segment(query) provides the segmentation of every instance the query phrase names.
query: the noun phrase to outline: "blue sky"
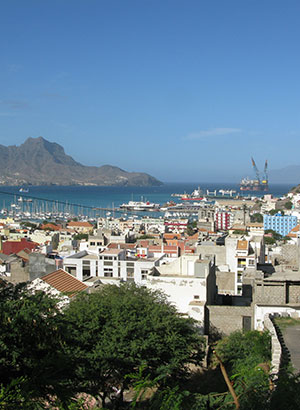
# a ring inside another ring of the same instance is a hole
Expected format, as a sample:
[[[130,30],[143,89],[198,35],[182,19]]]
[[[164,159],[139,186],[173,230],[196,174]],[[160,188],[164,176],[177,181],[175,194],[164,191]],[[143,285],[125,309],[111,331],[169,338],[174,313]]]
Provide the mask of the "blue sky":
[[[299,0],[179,0],[12,0],[1,2],[0,27],[0,145],[20,145],[26,138],[42,136],[46,139],[63,145],[67,154],[85,165],[113,164],[130,171],[145,171],[164,181],[238,181],[243,176],[253,176],[250,157],[254,157],[259,168],[263,169],[265,158],[272,169],[300,163],[299,153],[300,143],[300,27],[299,22],[300,4]]]

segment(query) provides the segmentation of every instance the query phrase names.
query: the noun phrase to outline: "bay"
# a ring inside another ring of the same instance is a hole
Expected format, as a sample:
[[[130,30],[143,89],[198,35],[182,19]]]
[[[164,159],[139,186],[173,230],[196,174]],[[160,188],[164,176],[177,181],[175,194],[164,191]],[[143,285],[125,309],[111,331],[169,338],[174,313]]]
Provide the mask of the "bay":
[[[2,186],[0,189],[0,208],[4,208],[9,206],[16,201],[20,196],[27,197],[31,197],[65,202],[71,204],[75,204],[95,208],[114,208],[131,200],[136,201],[148,201],[163,204],[171,200],[175,202],[180,202],[180,198],[172,197],[171,194],[176,193],[190,193],[199,186],[205,194],[206,190],[218,192],[221,189],[234,190],[241,195],[246,196],[253,195],[262,197],[267,192],[240,192],[238,184],[210,183],[166,183],[158,187],[127,187],[105,186],[105,187],[91,186],[28,186],[29,192],[25,194],[19,192],[20,187],[15,187]],[[279,197],[285,194],[292,188],[293,184],[270,184],[268,194]]]

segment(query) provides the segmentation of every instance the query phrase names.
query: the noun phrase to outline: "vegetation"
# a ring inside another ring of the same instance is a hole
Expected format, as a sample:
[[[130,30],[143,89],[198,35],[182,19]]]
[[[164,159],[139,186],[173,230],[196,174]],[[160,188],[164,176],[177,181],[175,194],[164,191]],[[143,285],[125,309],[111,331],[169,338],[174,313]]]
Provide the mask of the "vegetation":
[[[0,384],[5,391],[17,391],[25,397],[29,395],[32,399],[45,398],[49,395],[55,395],[63,399],[68,392],[64,381],[68,375],[69,367],[67,358],[63,353],[64,338],[63,317],[57,308],[57,300],[49,297],[43,292],[33,293],[27,290],[26,285],[22,284],[17,286],[9,285],[0,290],[0,323],[1,327],[0,338]]]
[[[281,209],[273,209],[269,211],[269,214],[273,216],[274,215],[278,214],[280,212],[282,216],[284,215],[284,211]]]
[[[292,209],[293,205],[291,201],[287,201],[287,203],[286,201],[284,205],[285,207],[285,208],[289,210]]]
[[[156,238],[152,235],[147,234],[143,234],[139,236],[138,239],[146,240],[147,239],[152,239]]]
[[[56,234],[53,234],[51,241],[53,251],[54,249],[55,251],[58,247],[59,243],[59,233],[55,233]]]
[[[90,235],[84,233],[81,233],[74,235],[73,239],[76,240],[88,240],[88,236]]]
[[[36,229],[37,225],[37,224],[27,221],[23,221],[20,223],[23,227],[24,226],[31,229]]]
[[[233,234],[241,235],[245,235],[248,233],[244,230],[237,230],[239,229],[235,230],[234,229]]]
[[[78,390],[101,397],[103,406],[107,397],[113,398],[115,388],[120,391],[120,399],[124,390],[128,388],[133,382],[131,375],[142,365],[144,369],[143,376],[150,380],[159,380],[160,385],[171,379],[173,383],[188,375],[188,363],[199,364],[203,356],[203,341],[198,335],[192,320],[183,318],[178,315],[174,307],[167,303],[165,298],[160,292],[152,292],[145,288],[125,284],[120,287],[114,286],[105,286],[100,292],[80,295],[69,307],[65,312],[65,317],[68,324],[68,344],[70,348],[69,354],[73,357],[73,365]]]
[[[277,410],[282,409],[295,410],[300,408],[300,377],[283,368],[274,391],[274,383],[269,376],[271,347],[269,334],[265,332],[236,332],[215,343],[211,368],[200,372],[198,366],[192,371],[191,364],[198,365],[203,357],[203,341],[196,328],[193,320],[184,318],[167,302],[163,294],[133,285],[123,284],[119,287],[108,284],[98,292],[78,295],[62,313],[57,306],[58,300],[51,298],[42,292],[31,293],[24,285],[9,285],[0,289],[0,409],[14,409],[39,410],[43,409],[78,410],[88,409],[86,392],[92,394],[93,409],[125,409],[148,410],[234,410],[237,402],[241,410]],[[128,389],[133,393],[132,403],[123,403],[123,392]],[[290,318],[275,319],[282,326],[300,322]],[[229,378],[227,386],[222,379],[221,369]],[[97,406],[97,398],[101,399],[102,406]]]
[[[186,229],[186,232],[188,236],[193,236],[197,231],[197,221],[192,221],[194,222],[189,222]]]
[[[136,370],[142,367],[142,377],[162,388],[179,383],[189,375],[189,364],[200,364],[203,354],[203,341],[196,328],[193,320],[181,317],[160,292],[152,292],[146,288],[125,284],[120,286],[107,285],[96,293],[79,295],[62,314],[57,307],[58,300],[51,298],[42,292],[32,293],[24,285],[4,287],[0,293],[0,317],[1,321],[0,352],[0,403],[7,403],[13,397],[14,408],[19,408],[30,399],[32,409],[39,401],[55,399],[61,403],[62,408],[71,408],[70,400],[78,393],[90,393],[96,398],[100,397],[104,407],[107,398],[119,408],[122,404],[123,391],[134,384]],[[120,394],[115,397],[118,389]]]
[[[270,244],[270,245],[274,244],[278,241],[288,242],[287,241],[291,239],[287,236],[283,236],[275,231],[270,229],[269,229],[265,231],[265,234],[270,235],[272,236],[265,236],[264,239],[266,244]]]
[[[279,329],[283,329],[287,327],[298,325],[300,325],[300,319],[293,318],[289,316],[287,317],[281,317],[275,318],[275,323],[281,328]]]
[[[253,213],[255,214],[251,215],[251,222],[256,223],[262,223],[263,221],[263,215],[259,213]]]

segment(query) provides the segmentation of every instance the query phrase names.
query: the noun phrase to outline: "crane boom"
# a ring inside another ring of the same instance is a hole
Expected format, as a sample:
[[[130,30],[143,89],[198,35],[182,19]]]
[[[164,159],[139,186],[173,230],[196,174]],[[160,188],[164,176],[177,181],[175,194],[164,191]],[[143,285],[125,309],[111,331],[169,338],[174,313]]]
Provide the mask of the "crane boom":
[[[257,180],[258,180],[258,183],[260,183],[260,175],[258,169],[254,160],[252,156],[251,158],[253,167],[255,171]]]
[[[268,180],[268,173],[267,172],[268,162],[266,159],[265,163],[264,172],[264,179],[267,180]]]

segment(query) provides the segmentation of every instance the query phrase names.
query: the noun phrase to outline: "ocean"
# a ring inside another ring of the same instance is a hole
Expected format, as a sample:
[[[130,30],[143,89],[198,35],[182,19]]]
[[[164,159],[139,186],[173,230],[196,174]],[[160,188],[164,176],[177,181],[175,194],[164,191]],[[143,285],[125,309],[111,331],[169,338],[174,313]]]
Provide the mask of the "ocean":
[[[236,190],[236,192],[245,196],[253,195],[258,196],[264,196],[264,192],[247,192],[240,193],[238,184],[212,183],[167,183],[158,187],[113,187],[109,186],[105,187],[87,186],[28,186],[29,193],[19,193],[20,187],[14,187],[2,186],[0,189],[0,209],[9,208],[13,203],[17,203],[20,196],[27,197],[37,198],[79,205],[84,207],[99,208],[116,208],[123,203],[126,203],[131,200],[136,201],[148,201],[163,204],[171,200],[176,202],[180,202],[180,198],[172,197],[171,194],[176,193],[190,193],[199,186],[205,194],[206,190],[213,191],[223,189],[231,189]],[[293,184],[269,184],[269,193],[277,197],[281,196],[286,193],[292,188]]]

